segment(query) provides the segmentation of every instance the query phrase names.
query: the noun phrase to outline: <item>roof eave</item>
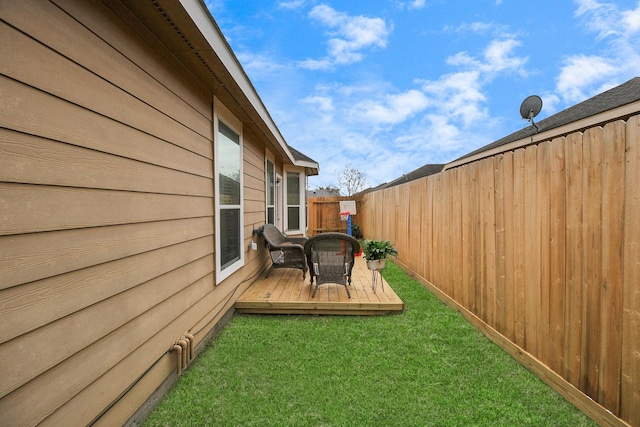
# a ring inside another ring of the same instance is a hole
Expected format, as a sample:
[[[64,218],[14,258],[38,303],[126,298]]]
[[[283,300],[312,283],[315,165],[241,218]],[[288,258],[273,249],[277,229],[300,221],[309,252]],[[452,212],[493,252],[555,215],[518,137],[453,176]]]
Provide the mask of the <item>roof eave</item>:
[[[281,153],[285,155],[292,164],[296,165],[296,161],[288,145],[248,77],[216,23],[202,0],[179,0],[181,5],[190,17],[194,24],[222,63],[234,83],[243,95],[253,111],[267,129],[272,137],[272,141]]]

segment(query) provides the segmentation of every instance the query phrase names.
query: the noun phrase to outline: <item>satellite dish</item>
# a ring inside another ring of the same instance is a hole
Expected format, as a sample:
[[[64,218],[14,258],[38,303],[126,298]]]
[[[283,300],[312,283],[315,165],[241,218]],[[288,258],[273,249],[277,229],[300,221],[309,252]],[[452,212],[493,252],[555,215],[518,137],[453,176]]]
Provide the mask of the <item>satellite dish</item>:
[[[535,95],[531,95],[524,100],[521,105],[520,109],[520,113],[522,118],[531,122],[533,126],[535,126],[537,132],[539,131],[539,127],[535,123],[533,119],[538,115],[542,108],[542,100],[539,96]]]

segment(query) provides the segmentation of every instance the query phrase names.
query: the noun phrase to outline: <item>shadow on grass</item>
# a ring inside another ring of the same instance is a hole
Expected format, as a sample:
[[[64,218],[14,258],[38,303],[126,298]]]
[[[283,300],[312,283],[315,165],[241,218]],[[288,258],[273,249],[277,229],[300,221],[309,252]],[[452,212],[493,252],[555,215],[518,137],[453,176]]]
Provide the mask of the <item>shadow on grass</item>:
[[[276,315],[235,315],[222,332],[200,356],[145,422],[145,426],[371,426],[589,426],[597,425],[467,323],[460,314],[446,306],[391,262],[382,273],[406,306],[404,313],[377,317]]]

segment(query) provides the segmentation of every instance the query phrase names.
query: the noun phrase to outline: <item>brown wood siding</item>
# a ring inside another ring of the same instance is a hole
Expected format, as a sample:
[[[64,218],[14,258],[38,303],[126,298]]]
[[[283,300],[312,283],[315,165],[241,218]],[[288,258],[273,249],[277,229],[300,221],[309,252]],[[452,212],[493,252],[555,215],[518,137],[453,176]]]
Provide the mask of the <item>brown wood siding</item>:
[[[362,230],[368,237],[393,240],[397,244],[400,262],[409,268],[443,299],[464,313],[475,324],[599,422],[610,426],[623,422],[640,426],[639,320],[640,316],[640,235],[638,197],[640,161],[640,115],[624,121],[616,121],[478,161],[411,183],[367,194],[362,204]],[[609,416],[608,411],[620,419]]]
[[[266,263],[264,251],[248,251],[253,229],[264,223],[264,143],[248,131],[244,134],[245,267],[220,284],[215,286],[212,93],[181,67],[173,56],[121,7],[117,14],[97,0],[3,1],[0,22],[0,201],[0,426],[36,425],[119,425],[127,421],[138,408],[176,369],[176,355],[170,351],[173,342],[187,331],[194,335],[196,347],[213,330]]]

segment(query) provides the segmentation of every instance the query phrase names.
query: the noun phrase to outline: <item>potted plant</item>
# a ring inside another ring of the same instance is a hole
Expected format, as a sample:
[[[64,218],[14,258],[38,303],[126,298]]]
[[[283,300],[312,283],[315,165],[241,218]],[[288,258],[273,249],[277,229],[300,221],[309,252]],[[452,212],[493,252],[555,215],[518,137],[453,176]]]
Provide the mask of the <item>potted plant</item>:
[[[397,251],[396,249],[389,240],[365,240],[361,246],[364,256],[367,261],[367,267],[371,270],[381,270],[386,265],[386,259],[388,255],[397,255]]]

